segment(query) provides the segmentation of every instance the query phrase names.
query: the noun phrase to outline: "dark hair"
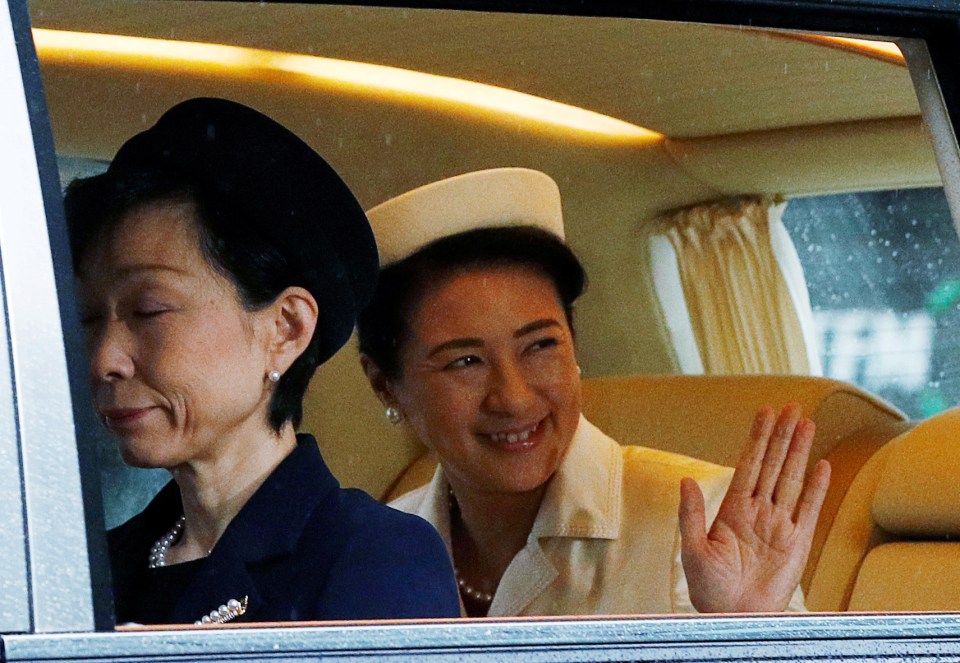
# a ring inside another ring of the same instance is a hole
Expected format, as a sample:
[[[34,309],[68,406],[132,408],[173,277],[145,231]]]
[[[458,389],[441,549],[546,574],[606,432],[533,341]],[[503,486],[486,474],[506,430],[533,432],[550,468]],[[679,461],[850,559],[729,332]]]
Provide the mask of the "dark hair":
[[[402,376],[400,354],[409,334],[409,322],[428,286],[458,271],[497,266],[523,266],[538,271],[550,279],[555,287],[569,326],[573,330],[573,302],[585,291],[586,275],[580,262],[566,244],[552,233],[534,226],[502,226],[476,229],[444,237],[434,241],[406,258],[381,270],[376,291],[370,303],[358,319],[359,351],[370,358],[388,378],[395,379]]]
[[[308,290],[318,302],[319,319],[309,345],[280,378],[270,402],[269,423],[278,433],[287,420],[298,426],[302,418],[302,397],[317,366],[335,353],[349,338],[358,314],[373,293],[378,271],[378,256],[372,231],[361,206],[335,170],[299,137],[275,121],[253,109],[227,99],[199,98],[181,102],[164,113],[155,125],[125,141],[104,174],[76,182],[68,188],[65,204],[75,267],[80,265],[92,242],[100,241],[133,210],[147,204],[190,200],[196,207],[201,250],[210,263],[234,284],[244,306],[254,310],[273,302],[286,287],[299,286]]]
[[[201,252],[211,267],[230,281],[236,288],[241,305],[251,312],[269,306],[285,288],[304,282],[296,269],[261,232],[262,223],[251,217],[242,206],[232,204],[230,198],[218,196],[174,173],[159,170],[116,174],[108,173],[72,182],[66,191],[65,206],[75,272],[82,275],[82,264],[91,247],[99,243],[118,227],[125,217],[139,208],[154,204],[188,202],[194,204]],[[284,374],[274,390],[269,407],[269,424],[278,432],[287,420],[298,426],[302,417],[302,400],[310,379],[320,363],[320,334],[314,334],[307,348]]]

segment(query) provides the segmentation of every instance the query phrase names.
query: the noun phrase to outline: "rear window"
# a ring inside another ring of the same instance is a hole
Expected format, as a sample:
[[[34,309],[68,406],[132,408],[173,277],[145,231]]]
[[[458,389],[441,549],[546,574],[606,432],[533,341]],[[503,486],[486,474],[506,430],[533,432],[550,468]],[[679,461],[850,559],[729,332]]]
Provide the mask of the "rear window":
[[[960,361],[956,355],[960,342],[953,331],[960,322],[960,246],[942,187],[796,198],[787,205],[783,220],[798,250],[810,294],[824,376],[854,383],[889,400],[914,418],[928,417],[960,402]]]

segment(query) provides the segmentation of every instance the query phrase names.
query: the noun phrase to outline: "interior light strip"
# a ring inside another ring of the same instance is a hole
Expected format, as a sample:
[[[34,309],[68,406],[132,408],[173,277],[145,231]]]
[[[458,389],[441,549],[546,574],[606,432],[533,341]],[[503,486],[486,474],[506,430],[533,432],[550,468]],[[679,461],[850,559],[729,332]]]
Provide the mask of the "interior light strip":
[[[804,33],[784,31],[770,32],[781,37],[805,42],[818,44],[843,50],[905,67],[905,59],[900,49],[894,42]]]
[[[905,59],[900,49],[894,42],[884,41],[869,40],[854,38],[827,36],[819,36],[823,41],[832,42],[838,45],[850,47],[855,50],[868,55],[878,56],[882,59],[886,59],[901,64],[905,64]]]
[[[281,73],[304,76],[316,85],[415,103],[445,103],[458,107],[531,120],[539,124],[599,137],[644,142],[663,139],[662,134],[592,111],[509,89],[461,79],[388,66],[269,50],[218,44],[35,28],[32,33],[41,60],[108,66],[167,69],[174,67],[187,68],[194,72],[257,76]]]

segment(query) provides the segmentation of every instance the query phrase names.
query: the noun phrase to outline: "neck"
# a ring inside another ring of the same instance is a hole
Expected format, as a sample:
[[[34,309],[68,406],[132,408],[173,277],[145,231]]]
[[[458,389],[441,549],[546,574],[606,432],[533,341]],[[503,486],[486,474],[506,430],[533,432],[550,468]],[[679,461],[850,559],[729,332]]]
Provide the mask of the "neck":
[[[546,485],[542,485],[532,491],[520,493],[485,493],[462,487],[453,487],[456,505],[451,511],[451,534],[455,565],[462,578],[476,589],[493,594],[508,566],[519,551],[525,546],[542,501]]]
[[[168,555],[171,564],[200,558],[209,554],[228,526],[253,494],[296,445],[296,437],[292,426],[286,425],[279,435],[272,432],[221,445],[224,451],[215,457],[195,460],[170,470],[180,490],[185,518],[183,533],[176,545],[170,548]]]

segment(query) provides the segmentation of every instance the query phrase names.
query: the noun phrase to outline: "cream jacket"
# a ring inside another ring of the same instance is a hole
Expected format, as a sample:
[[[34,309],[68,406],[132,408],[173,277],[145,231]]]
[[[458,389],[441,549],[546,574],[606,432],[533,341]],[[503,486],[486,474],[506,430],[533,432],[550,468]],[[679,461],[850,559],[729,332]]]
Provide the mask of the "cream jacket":
[[[678,512],[680,478],[693,477],[705,495],[708,521],[713,521],[732,475],[733,470],[676,454],[636,446],[620,446],[581,416],[571,447],[548,487],[525,547],[517,554],[502,577],[488,616],[673,613],[694,612],[681,562]],[[418,515],[434,525],[451,549],[448,484],[440,467],[430,483],[395,500],[390,506]],[[799,587],[789,609],[804,610]]]

